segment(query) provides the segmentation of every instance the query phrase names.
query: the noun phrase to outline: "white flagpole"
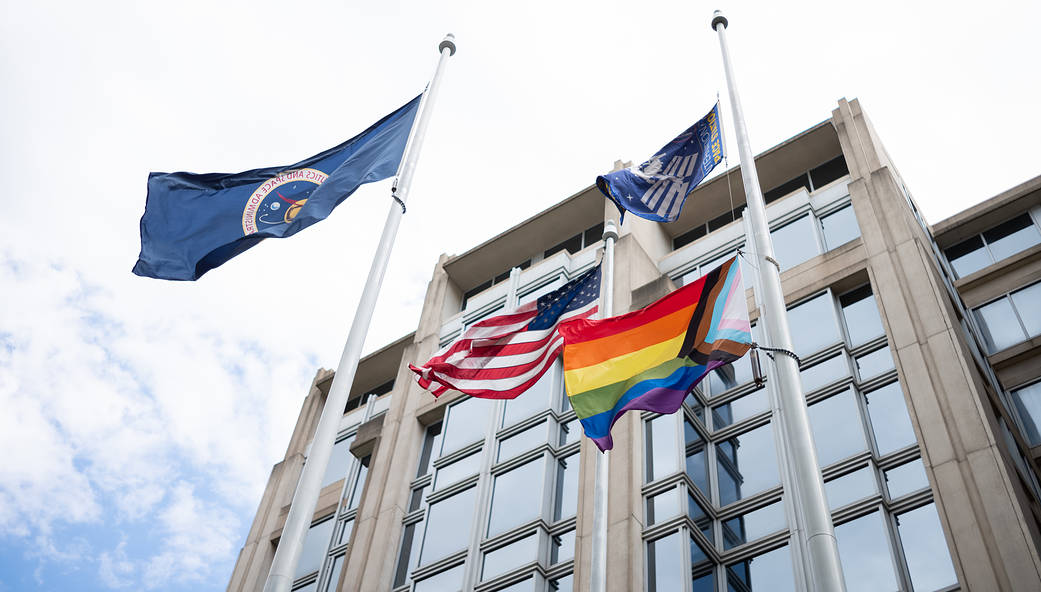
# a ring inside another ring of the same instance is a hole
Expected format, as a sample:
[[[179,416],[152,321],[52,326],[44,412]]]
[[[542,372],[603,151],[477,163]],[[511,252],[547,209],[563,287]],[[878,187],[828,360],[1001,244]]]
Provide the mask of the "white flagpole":
[[[606,592],[607,525],[609,462],[609,450],[596,455],[593,516],[593,527],[591,549],[591,564],[590,587],[591,592]],[[614,246],[618,236],[618,230],[613,220],[608,220],[605,224],[603,235],[605,246],[601,279],[601,301],[599,307],[599,318],[609,318],[613,313]]]
[[[310,452],[303,468],[264,588],[264,592],[288,592],[291,587],[305,536],[310,525],[338,428],[356,372],[362,349],[384,276],[399,224],[403,215],[413,175],[440,83],[442,73],[448,58],[456,52],[454,35],[448,34],[439,45],[440,57],[434,76],[421,101],[418,115],[409,136],[392,194],[395,200],[390,209],[347,340],[310,448]]]
[[[774,365],[784,420],[779,425],[789,446],[791,468],[795,482],[795,492],[789,492],[805,521],[805,537],[810,569],[811,589],[821,592],[845,592],[845,587],[838,550],[813,441],[797,363],[794,357],[775,352]],[[758,261],[759,284],[762,288],[762,309],[760,317],[770,346],[790,352],[793,350],[779,274],[765,213],[765,207],[732,68],[725,32],[728,22],[721,12],[716,10],[710,25],[718,33],[731,104],[749,215]]]

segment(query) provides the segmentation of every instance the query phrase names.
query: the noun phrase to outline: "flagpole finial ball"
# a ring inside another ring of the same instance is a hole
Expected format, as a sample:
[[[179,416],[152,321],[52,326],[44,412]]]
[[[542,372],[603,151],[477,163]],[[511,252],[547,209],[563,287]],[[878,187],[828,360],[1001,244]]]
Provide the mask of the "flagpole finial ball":
[[[711,22],[711,26],[714,31],[717,30],[717,25],[721,23],[725,29],[728,27],[728,20],[723,14],[721,10],[714,10],[713,18]]]
[[[443,52],[446,48],[449,49],[449,55],[453,55],[456,51],[455,37],[452,33],[448,33],[439,45],[439,52]]]
[[[614,220],[607,220],[604,226],[604,229],[602,237],[605,240],[611,239],[613,240],[617,240],[619,236],[617,226]]]

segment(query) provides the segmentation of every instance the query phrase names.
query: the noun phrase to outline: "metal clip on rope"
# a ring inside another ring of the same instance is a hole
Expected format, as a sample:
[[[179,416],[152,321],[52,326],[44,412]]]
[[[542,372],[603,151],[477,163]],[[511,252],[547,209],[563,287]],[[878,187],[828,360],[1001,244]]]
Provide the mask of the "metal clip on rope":
[[[769,352],[774,352],[789,356],[795,360],[797,364],[801,366],[801,361],[799,357],[792,351],[780,348],[774,348],[760,345],[754,342],[750,345],[754,348]]]
[[[396,193],[397,189],[396,180],[395,183],[392,187],[392,198],[401,206],[403,216],[406,212],[406,207],[404,202],[398,197]]]

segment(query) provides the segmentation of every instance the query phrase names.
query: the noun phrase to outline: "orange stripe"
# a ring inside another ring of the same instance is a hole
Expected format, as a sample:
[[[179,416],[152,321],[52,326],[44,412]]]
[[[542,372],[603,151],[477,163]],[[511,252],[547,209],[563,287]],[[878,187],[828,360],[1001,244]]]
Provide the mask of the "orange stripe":
[[[695,307],[694,303],[655,320],[619,333],[601,338],[565,346],[564,370],[573,370],[601,363],[615,357],[633,352],[672,339],[686,331]]]

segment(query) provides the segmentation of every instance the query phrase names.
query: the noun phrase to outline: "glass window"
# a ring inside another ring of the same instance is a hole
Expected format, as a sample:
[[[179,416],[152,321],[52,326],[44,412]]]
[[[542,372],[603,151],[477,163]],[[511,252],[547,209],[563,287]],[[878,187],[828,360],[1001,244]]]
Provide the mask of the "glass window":
[[[825,483],[825,493],[831,510],[842,507],[851,503],[877,494],[877,488],[873,468],[869,466],[830,480]]]
[[[771,232],[776,259],[782,272],[789,269],[819,254],[819,249],[816,239],[811,216],[807,214],[788,224]]]
[[[558,466],[554,520],[558,520],[575,515],[577,510],[580,455],[576,453],[558,461]]]
[[[788,312],[789,326],[798,327],[799,331],[793,331],[791,336],[795,352],[800,356],[804,357],[816,352],[827,346],[841,341],[840,333],[835,320],[834,305],[830,294],[825,293],[789,309]]]
[[[808,413],[819,463],[823,467],[867,449],[867,445],[861,426],[860,416],[852,390],[848,390],[809,406]]]
[[[705,511],[701,504],[696,500],[694,496],[688,493],[688,515],[707,540],[711,543],[715,541],[712,527],[712,519]]]
[[[677,439],[676,415],[663,415],[646,422],[645,454],[646,462],[646,478],[648,482],[657,480],[675,472],[679,469],[679,445]]]
[[[437,469],[434,482],[434,491],[443,489],[468,477],[477,474],[480,469],[481,453],[477,452]]]
[[[1041,382],[1011,391],[1011,397],[1021,420],[1024,435],[1031,446],[1041,445]]]
[[[713,420],[713,428],[718,430],[768,410],[769,404],[766,389],[760,389],[749,394],[724,404],[712,408]]]
[[[823,231],[826,250],[830,250],[861,236],[852,205],[849,205],[833,213],[820,218]]]
[[[648,498],[647,501],[647,508],[646,525],[649,526],[676,516],[680,514],[680,493],[678,489],[674,488]]]
[[[748,356],[744,356],[736,361],[713,370],[706,379],[708,383],[710,396],[717,396],[734,387],[751,382],[753,378],[751,363]]]
[[[895,368],[894,362],[888,346],[861,356],[856,358],[856,364],[861,381],[865,381],[882,374]]]
[[[1041,242],[1041,235],[1028,214],[1024,213],[983,233],[983,238],[987,243],[994,261],[999,261],[1012,255],[1027,249]]]
[[[573,574],[569,574],[549,581],[549,590],[552,592],[573,592]]]
[[[576,533],[575,530],[571,530],[551,537],[551,565],[570,560],[574,558],[574,550]]]
[[[443,500],[430,504],[427,513],[427,524],[420,559],[420,564],[428,564],[467,547],[469,540],[474,507],[476,501],[475,488],[471,488]]]
[[[815,191],[823,187],[829,183],[843,176],[848,175],[848,169],[844,157],[841,155],[836,158],[829,161],[809,171],[813,186]]]
[[[933,590],[958,583],[950,557],[939,518],[933,504],[930,504],[897,516],[898,527],[908,568],[912,582],[912,587],[916,590]]]
[[[985,246],[981,237],[977,235],[945,250],[945,254],[957,277],[965,277],[991,264],[991,258]]]
[[[409,507],[408,511],[411,512],[419,509],[422,505],[427,494],[430,493],[431,485],[429,482],[426,486],[413,489],[410,498]]]
[[[498,461],[505,461],[548,441],[549,429],[548,421],[547,421],[500,441],[499,448]]]
[[[353,525],[354,519],[342,520],[335,542],[336,545],[342,544],[348,542],[353,529]]]
[[[723,522],[723,536],[724,550],[728,550],[742,544],[756,540],[766,535],[783,530],[788,526],[783,501],[776,502]]]
[[[884,331],[875,300],[869,286],[865,286],[844,295],[840,299],[851,347],[857,347],[877,337],[884,335]]]
[[[566,445],[579,440],[582,434],[582,429],[579,421],[577,418],[570,421],[562,427],[561,446]]]
[[[442,456],[480,440],[484,439],[487,429],[488,417],[495,405],[494,401],[472,398],[468,398],[448,408],[442,438]]]
[[[884,455],[917,442],[899,383],[893,383],[867,394],[867,406],[879,455]]]
[[[438,422],[426,428],[423,446],[420,457],[420,461],[417,469],[416,478],[425,475],[430,471],[430,463],[435,453],[439,450],[440,444],[441,422]]]
[[[1026,339],[1023,329],[1014,311],[1010,300],[1006,296],[1000,299],[975,309],[980,321],[985,342],[989,353],[995,353],[1020,342]]]
[[[672,592],[683,589],[683,549],[680,542],[680,535],[677,531],[667,536],[647,543],[647,559],[648,591],[653,592]]]
[[[367,456],[360,460],[359,472],[351,493],[347,509],[353,509],[359,506],[367,476],[368,468],[371,460],[371,456]]]
[[[306,584],[293,588],[293,592],[315,592],[317,589],[318,580],[314,580]]]
[[[322,482],[323,488],[345,477],[354,457],[349,450],[355,436],[351,435],[343,439],[336,442],[331,453],[325,473]]]
[[[693,568],[697,569],[701,566],[710,562],[710,558],[701,547],[692,535],[690,538],[690,563]]]
[[[840,354],[801,371],[800,374],[804,393],[809,393],[850,375],[850,371],[849,366],[844,355]]]
[[[416,565],[418,559],[417,546],[419,538],[416,534],[417,527],[421,527],[422,522],[407,525],[404,530],[395,574],[394,585],[396,587],[404,584],[407,580],[408,574]]]
[[[728,590],[732,591],[771,592],[795,592],[795,586],[790,549],[786,546],[768,552],[747,560],[727,566],[727,576]]]
[[[704,573],[694,576],[692,580],[692,588],[693,592],[713,592],[716,590],[715,583],[715,572],[710,570]]]
[[[344,558],[346,554],[339,554],[334,559],[330,571],[330,575],[323,589],[327,592],[337,590],[337,586],[342,568]]]
[[[726,505],[779,484],[772,424],[767,424],[717,444],[717,459],[720,506]]]
[[[906,463],[885,471],[887,486],[891,499],[895,499],[904,495],[929,487],[928,479],[921,459],[917,459],[911,462]]]
[[[307,575],[318,571],[325,556],[335,522],[330,515],[320,521],[311,525],[304,538],[296,570],[294,576],[295,580]]]
[[[1041,283],[1037,283],[1012,293],[1011,298],[1028,335],[1032,337],[1034,336],[1041,335]]]
[[[426,579],[416,582],[413,592],[448,592],[460,590],[462,586],[463,570],[464,565],[459,565],[448,570],[440,572]]]
[[[503,588],[499,588],[496,592],[535,592],[535,582],[534,578],[530,578]]]
[[[835,527],[835,531],[847,592],[877,592],[894,591],[899,589],[881,513],[876,512]]]
[[[686,448],[685,471],[697,487],[706,497],[710,497],[707,454],[706,445],[698,433],[689,422],[685,422],[685,427],[689,426],[690,429],[685,429]]]
[[[554,395],[559,394],[556,384],[557,365],[561,362],[554,362],[540,379],[519,397],[512,399],[506,400],[503,423],[503,427],[508,427],[541,411],[551,408],[554,400]]]
[[[495,477],[494,482],[487,535],[493,536],[530,520],[540,517],[545,465],[544,458],[539,458]]]
[[[488,580],[522,565],[536,560],[537,556],[539,534],[536,533],[485,554],[481,580]]]

